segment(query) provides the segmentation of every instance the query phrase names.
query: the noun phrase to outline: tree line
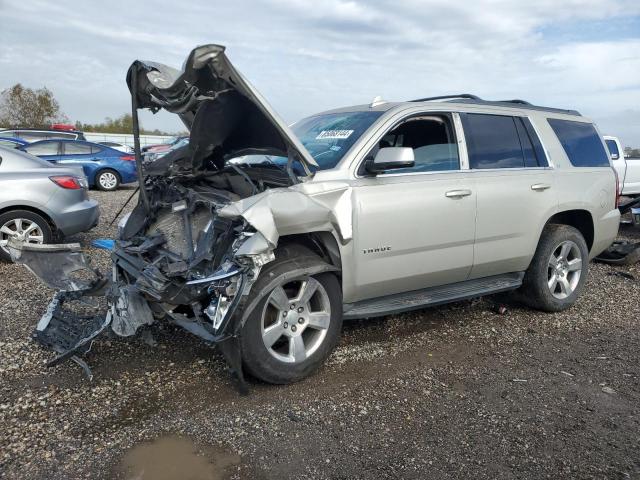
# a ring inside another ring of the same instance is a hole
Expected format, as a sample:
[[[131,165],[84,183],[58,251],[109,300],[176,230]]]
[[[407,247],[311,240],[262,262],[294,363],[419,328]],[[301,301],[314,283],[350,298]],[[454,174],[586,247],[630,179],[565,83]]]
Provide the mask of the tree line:
[[[11,128],[38,128],[49,129],[53,123],[69,123],[67,116],[62,112],[59,104],[51,91],[45,87],[38,89],[28,88],[19,83],[0,92],[0,127]],[[131,134],[133,130],[133,120],[131,114],[126,113],[116,118],[107,117],[103,122],[94,124],[75,122],[75,129],[87,132],[114,133]],[[151,130],[144,129],[141,125],[139,133],[151,135],[173,135],[157,129]]]

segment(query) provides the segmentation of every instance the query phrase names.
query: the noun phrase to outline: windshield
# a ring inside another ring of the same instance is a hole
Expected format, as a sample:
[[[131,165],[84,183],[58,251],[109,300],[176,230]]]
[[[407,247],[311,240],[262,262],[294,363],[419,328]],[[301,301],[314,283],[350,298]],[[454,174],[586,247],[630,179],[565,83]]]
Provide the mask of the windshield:
[[[357,111],[316,115],[301,120],[292,126],[292,130],[319,165],[319,171],[333,168],[338,164],[345,154],[358,139],[383,113],[378,111]],[[286,166],[287,161],[286,157],[267,157],[259,155],[252,155],[243,158],[241,163],[274,163],[280,166]],[[301,168],[294,165],[295,174],[304,174]],[[310,167],[313,171],[318,169]]]

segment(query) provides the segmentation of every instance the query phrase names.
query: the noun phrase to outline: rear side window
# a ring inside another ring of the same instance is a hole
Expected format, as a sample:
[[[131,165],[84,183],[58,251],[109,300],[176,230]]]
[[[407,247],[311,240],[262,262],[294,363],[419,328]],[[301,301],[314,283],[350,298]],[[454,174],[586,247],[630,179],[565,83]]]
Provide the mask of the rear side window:
[[[68,142],[64,142],[64,149],[65,147],[64,153],[65,155],[84,154],[88,154],[92,153],[91,146],[86,144],[80,143]]]
[[[59,149],[59,142],[51,141],[53,142],[48,142],[36,143],[28,146],[24,149],[30,154],[38,156],[45,155],[58,155]]]
[[[67,133],[63,132],[48,132],[47,134],[47,138],[54,139],[66,139],[75,140],[77,136],[74,134]]]
[[[41,132],[33,131],[16,131],[17,136],[27,141],[32,142],[43,140],[45,140],[48,138],[45,133]]]
[[[485,114],[461,114],[469,153],[470,168],[475,169],[516,168],[547,166],[546,156],[539,140],[531,124],[527,118]]]
[[[609,151],[612,156],[617,156],[618,159],[619,157],[619,151],[616,142],[613,140],[605,140],[607,146]]]
[[[595,128],[592,124],[565,120],[555,119],[549,118],[548,122],[556,134],[562,145],[564,150],[572,165],[576,167],[606,167],[610,166],[609,157]]]

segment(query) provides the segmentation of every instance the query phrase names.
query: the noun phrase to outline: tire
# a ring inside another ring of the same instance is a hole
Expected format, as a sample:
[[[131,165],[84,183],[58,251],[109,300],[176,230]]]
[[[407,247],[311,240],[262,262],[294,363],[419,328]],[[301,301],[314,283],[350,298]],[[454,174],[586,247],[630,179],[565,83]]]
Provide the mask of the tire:
[[[553,224],[545,226],[533,259],[525,275],[521,291],[523,301],[532,308],[548,312],[557,312],[565,310],[574,304],[584,288],[588,271],[589,252],[583,236],[576,228],[570,226]]]
[[[341,286],[336,276],[332,273],[322,273],[310,276],[304,275],[292,277],[286,274],[290,268],[286,258],[280,259],[276,258],[261,274],[254,286],[274,282],[278,285],[266,293],[249,314],[241,332],[241,348],[244,368],[254,377],[272,384],[286,384],[299,381],[316,371],[329,355],[339,340],[342,326],[342,295]],[[304,298],[304,293],[314,291],[307,303]],[[250,292],[248,302],[261,287]],[[315,257],[319,263],[324,263],[319,257]],[[296,301],[302,297],[302,302]]]
[[[14,210],[3,213],[0,217],[0,259],[4,261],[12,261],[6,245],[6,243],[11,236],[23,235],[22,239],[34,243],[52,243],[54,236],[52,228],[46,219],[40,215],[31,211],[23,210]],[[15,234],[11,234],[10,231],[15,231]]]
[[[115,170],[109,169],[105,169],[98,172],[95,177],[95,184],[97,189],[104,191],[113,191],[117,190],[119,186],[121,181],[120,176]]]

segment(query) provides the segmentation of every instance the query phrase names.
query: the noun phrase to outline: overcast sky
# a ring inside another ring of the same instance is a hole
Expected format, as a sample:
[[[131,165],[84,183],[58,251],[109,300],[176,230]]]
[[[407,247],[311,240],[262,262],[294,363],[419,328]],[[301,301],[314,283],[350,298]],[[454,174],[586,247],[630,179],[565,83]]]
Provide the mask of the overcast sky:
[[[640,0],[480,0],[455,2],[451,0],[388,0],[364,1],[318,0],[190,1],[139,0],[94,2],[19,0],[0,0],[0,90],[18,82],[34,88],[48,86],[59,100],[63,111],[72,121],[97,122],[108,116],[117,116],[131,109],[124,76],[133,59],[153,60],[179,67],[194,46],[206,43],[226,44],[229,58],[289,123],[314,112],[340,106],[369,102],[377,94],[390,101],[467,91],[488,99],[522,98],[537,104],[577,109],[596,120],[603,133],[620,136],[627,145],[640,147]],[[175,131],[182,127],[171,114],[143,115],[143,126]]]

